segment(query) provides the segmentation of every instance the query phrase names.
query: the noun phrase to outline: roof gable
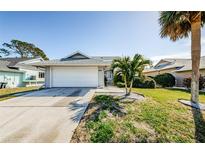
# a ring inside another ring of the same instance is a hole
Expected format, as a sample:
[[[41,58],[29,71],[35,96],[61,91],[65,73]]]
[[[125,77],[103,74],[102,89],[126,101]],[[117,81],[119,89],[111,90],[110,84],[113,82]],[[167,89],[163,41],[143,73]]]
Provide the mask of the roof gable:
[[[78,52],[73,53],[70,55],[66,57],[61,59],[61,61],[74,60],[86,59],[90,59],[90,57],[82,53],[77,51]]]
[[[174,61],[171,61],[173,62],[163,59],[159,61],[154,67],[155,69],[159,69],[169,65],[173,64]]]

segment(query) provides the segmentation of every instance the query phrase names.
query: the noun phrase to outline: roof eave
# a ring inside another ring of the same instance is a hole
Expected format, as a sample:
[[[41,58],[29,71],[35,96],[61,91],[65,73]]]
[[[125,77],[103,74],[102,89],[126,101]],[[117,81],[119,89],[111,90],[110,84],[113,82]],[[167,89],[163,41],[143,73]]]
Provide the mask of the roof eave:
[[[92,66],[111,66],[111,64],[33,64],[33,66],[43,67],[56,66],[78,66],[79,68],[79,66],[83,67]]]
[[[179,70],[175,72],[183,72],[192,71],[192,69],[185,69],[183,70]],[[200,70],[205,70],[205,68],[200,68]]]

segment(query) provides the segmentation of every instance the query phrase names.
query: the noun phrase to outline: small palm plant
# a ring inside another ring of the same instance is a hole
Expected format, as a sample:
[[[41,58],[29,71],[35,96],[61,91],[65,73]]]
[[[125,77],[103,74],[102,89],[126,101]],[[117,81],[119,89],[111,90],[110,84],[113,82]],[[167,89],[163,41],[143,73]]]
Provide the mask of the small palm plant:
[[[125,92],[127,96],[128,92],[128,84],[129,74],[130,62],[130,58],[128,57],[121,57],[123,58],[114,59],[112,65],[112,69],[116,71],[114,72],[118,75],[121,75],[123,79],[125,87]]]
[[[129,95],[131,92],[132,87],[135,76],[141,76],[143,71],[145,67],[146,66],[151,64],[151,61],[144,58],[142,55],[136,54],[131,61],[130,57],[124,57],[116,59],[113,60],[112,67],[116,74],[122,76],[124,82],[126,95]],[[129,91],[128,88],[128,84],[129,86]]]
[[[199,11],[161,11],[159,21],[161,26],[161,30],[160,34],[162,38],[166,37],[168,36],[172,41],[176,41],[176,40],[188,37],[191,32],[191,47],[192,67],[192,73],[191,94],[191,101],[196,102],[200,101],[199,100],[199,77],[200,75],[199,70],[201,51],[201,27],[203,27],[205,20],[205,12]]]
[[[145,67],[146,66],[151,65],[151,61],[147,59],[145,59],[142,55],[138,54],[136,54],[133,58],[131,62],[130,60],[130,69],[129,67],[130,71],[129,78],[130,86],[128,94],[132,93],[131,92],[132,87],[134,80],[135,76],[141,77],[142,79],[142,73]]]

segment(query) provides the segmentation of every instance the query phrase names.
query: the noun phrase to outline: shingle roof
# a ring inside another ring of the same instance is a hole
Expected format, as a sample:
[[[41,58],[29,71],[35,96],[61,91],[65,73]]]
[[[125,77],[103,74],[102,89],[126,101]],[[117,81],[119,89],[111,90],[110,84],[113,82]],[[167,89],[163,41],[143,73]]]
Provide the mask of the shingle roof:
[[[84,66],[82,65],[87,66],[91,65],[94,66],[107,66],[111,65],[113,59],[118,57],[100,56],[94,56],[96,57],[91,57],[87,59],[74,59],[62,60],[56,59],[58,60],[52,60],[39,62],[32,64],[35,66],[57,66],[55,65],[61,66],[65,65],[67,66],[71,65],[69,66],[76,66],[74,65],[80,66]]]
[[[179,70],[176,71],[178,72],[190,70],[192,70],[192,64],[191,59],[190,59],[186,61],[186,65],[182,68]],[[205,69],[205,56],[203,56],[202,58],[201,56],[200,63],[200,69]]]
[[[5,61],[4,59],[4,61],[0,60],[0,71],[13,72],[19,72],[19,73],[23,71],[19,71],[18,69],[8,67],[8,65],[11,63],[9,61]]]
[[[39,62],[32,64],[35,66],[48,66],[63,65],[86,65],[84,66],[91,65],[110,65],[111,63],[111,61],[105,61],[100,59],[96,59],[92,58],[93,59],[85,59],[69,60],[65,61],[57,60],[52,60]]]
[[[144,70],[145,74],[146,72],[150,72],[164,70],[174,68],[175,68],[177,72],[184,71],[192,70],[192,63],[191,59],[180,59],[168,58],[170,59],[166,58],[168,59],[163,59],[158,62],[154,67]],[[200,65],[200,69],[205,69],[205,56],[203,56],[202,58],[201,56]],[[163,61],[167,62],[167,65],[165,65],[161,67],[160,68],[159,64],[162,60]]]
[[[2,66],[0,67],[3,67],[4,65],[4,70],[10,71],[8,70],[13,71],[13,70],[16,71],[14,70],[18,71],[18,68],[25,69],[33,70],[37,70],[38,71],[42,69],[37,68],[34,66],[27,64],[21,63],[21,62],[29,60],[36,59],[35,57],[33,58],[22,58],[14,57],[16,58],[12,57],[13,58],[9,57],[11,58],[0,58],[0,59]],[[2,71],[3,69],[3,68],[0,68]],[[20,70],[19,72],[21,72]]]
[[[105,61],[111,61],[111,63],[113,59],[120,58],[119,56],[94,56],[90,58],[99,59]]]
[[[10,67],[14,67],[17,63],[29,60],[34,59],[36,58],[24,58],[14,57],[11,57],[7,58],[0,58],[0,60],[5,61],[11,62],[9,64]]]

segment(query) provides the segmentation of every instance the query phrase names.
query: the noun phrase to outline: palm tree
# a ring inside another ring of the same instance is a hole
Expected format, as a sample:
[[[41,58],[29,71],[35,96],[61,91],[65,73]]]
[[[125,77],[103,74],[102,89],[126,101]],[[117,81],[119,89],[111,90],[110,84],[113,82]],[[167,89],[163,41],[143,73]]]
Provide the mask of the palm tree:
[[[114,72],[118,75],[121,75],[123,79],[124,82],[126,95],[128,95],[128,82],[129,74],[130,58],[128,57],[121,57],[123,58],[114,59],[112,65],[112,69],[116,71]]]
[[[162,11],[160,14],[159,22],[161,26],[161,30],[160,34],[162,38],[163,38],[168,36],[172,41],[176,41],[176,40],[188,37],[191,32],[191,47],[192,67],[192,73],[191,94],[191,101],[195,103],[199,101],[199,78],[200,74],[199,70],[201,51],[201,27],[203,27],[205,20],[205,12],[199,11]]]
[[[133,57],[132,61],[129,57],[118,58],[120,59],[114,59],[112,64],[112,68],[115,69],[115,73],[117,73],[117,75],[121,75],[123,79],[125,86],[126,95],[129,95],[131,92],[132,87],[135,76],[138,75],[138,76],[142,74],[142,72],[144,69],[146,65],[150,65],[151,63],[151,61],[144,58],[142,55],[137,54]],[[130,86],[128,92],[128,85]]]
[[[129,76],[130,86],[128,94],[132,93],[131,92],[132,87],[135,76],[143,77],[142,76],[142,71],[144,70],[145,66],[151,65],[151,61],[147,59],[145,59],[142,55],[138,54],[136,54],[133,58],[131,62],[130,63],[130,72]]]

